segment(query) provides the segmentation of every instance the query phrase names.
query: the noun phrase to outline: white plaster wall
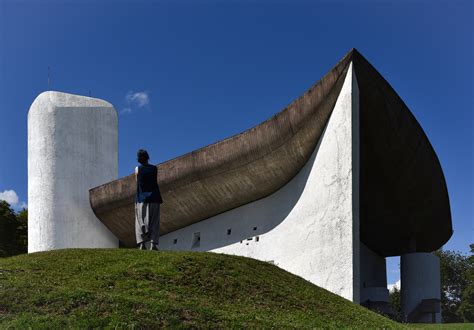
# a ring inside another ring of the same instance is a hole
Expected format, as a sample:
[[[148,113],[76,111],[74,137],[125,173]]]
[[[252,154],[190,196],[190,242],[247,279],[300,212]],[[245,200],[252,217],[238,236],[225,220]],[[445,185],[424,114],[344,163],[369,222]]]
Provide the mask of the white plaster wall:
[[[351,64],[339,97],[323,134],[309,160],[303,168],[289,183],[273,194],[257,201],[242,206],[173,232],[161,237],[160,244],[161,249],[209,251],[246,256],[271,262],[318,285],[352,301],[359,302],[359,234],[358,189],[359,176],[358,87]],[[193,236],[196,232],[200,234],[198,246],[193,247]]]
[[[414,310],[423,299],[440,299],[440,262],[438,257],[431,253],[420,253],[409,253],[401,256],[401,299],[402,311],[406,316]],[[432,314],[424,314],[417,322],[432,323]],[[436,323],[441,323],[441,313],[435,313]]]
[[[118,247],[118,240],[94,215],[89,202],[89,189],[117,178],[118,172],[118,146],[117,113],[111,104],[103,100],[64,93],[48,91],[41,94],[35,99],[29,110],[28,119],[28,252],[32,252],[64,248]]]

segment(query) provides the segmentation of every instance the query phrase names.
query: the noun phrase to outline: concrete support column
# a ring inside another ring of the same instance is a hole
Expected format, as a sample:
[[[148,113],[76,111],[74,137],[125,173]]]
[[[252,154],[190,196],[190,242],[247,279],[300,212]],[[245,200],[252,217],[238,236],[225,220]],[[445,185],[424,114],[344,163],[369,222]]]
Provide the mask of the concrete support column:
[[[440,298],[440,267],[439,258],[431,253],[409,253],[401,256],[401,300],[402,310],[407,321],[411,323],[441,323]]]

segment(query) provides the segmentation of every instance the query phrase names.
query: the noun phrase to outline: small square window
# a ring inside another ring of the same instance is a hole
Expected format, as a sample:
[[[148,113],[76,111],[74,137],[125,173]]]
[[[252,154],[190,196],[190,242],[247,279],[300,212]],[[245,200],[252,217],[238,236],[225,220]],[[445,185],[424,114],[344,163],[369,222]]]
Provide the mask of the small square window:
[[[173,244],[177,244],[177,240],[178,241],[176,237],[173,241]]]
[[[257,227],[253,227],[253,230],[256,231],[257,229]]]
[[[192,246],[193,248],[201,246],[200,245],[200,232],[195,232],[197,233],[193,233],[192,244]]]
[[[227,229],[227,235],[231,235],[231,229]]]

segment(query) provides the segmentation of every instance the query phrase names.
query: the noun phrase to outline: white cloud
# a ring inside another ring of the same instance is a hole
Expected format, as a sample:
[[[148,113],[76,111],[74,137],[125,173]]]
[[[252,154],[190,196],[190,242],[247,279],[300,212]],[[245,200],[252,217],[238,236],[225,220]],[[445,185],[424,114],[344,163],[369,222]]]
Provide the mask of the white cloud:
[[[19,198],[15,191],[13,190],[6,190],[2,192],[0,192],[0,200],[3,200],[10,204],[11,206],[18,204],[19,200]]]
[[[387,287],[389,291],[389,292],[393,292],[395,288],[399,290],[401,289],[401,281],[399,278],[399,280],[392,284],[388,284]]]
[[[142,108],[146,106],[150,103],[150,99],[148,96],[148,92],[139,92],[133,93],[135,92],[130,91],[125,98],[126,99],[128,104],[133,104],[139,107],[140,108]]]
[[[129,91],[126,95],[125,99],[127,104],[127,105],[121,112],[121,113],[126,114],[131,113],[134,109],[148,107],[149,103],[150,105],[150,100],[148,92],[146,91],[137,92]]]
[[[23,208],[27,208],[27,204],[23,201],[20,202],[20,200],[17,194],[14,190],[6,190],[2,192],[0,192],[0,200],[4,200],[5,201],[12,207],[16,209],[18,208],[22,209]]]

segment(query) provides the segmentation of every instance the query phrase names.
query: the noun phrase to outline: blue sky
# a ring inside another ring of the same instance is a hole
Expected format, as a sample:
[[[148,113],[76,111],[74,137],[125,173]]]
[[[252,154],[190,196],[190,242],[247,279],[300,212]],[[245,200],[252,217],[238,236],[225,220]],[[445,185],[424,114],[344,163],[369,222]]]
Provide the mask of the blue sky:
[[[357,48],[391,84],[410,108],[426,132],[440,159],[448,184],[455,234],[445,247],[467,252],[469,243],[474,242],[473,214],[474,190],[473,165],[474,161],[473,140],[473,55],[474,7],[471,1],[221,1],[14,1],[0,0],[0,195],[12,198],[12,189],[18,197],[16,207],[27,201],[27,113],[34,98],[43,91],[50,89],[102,98],[114,104],[119,114],[119,175],[127,175],[134,169],[136,149],[143,147],[148,149],[154,163],[162,162],[254,126],[283,108],[321,77],[352,47]],[[396,259],[389,262],[389,283],[396,279]],[[47,67],[51,66],[51,84],[48,88]]]

